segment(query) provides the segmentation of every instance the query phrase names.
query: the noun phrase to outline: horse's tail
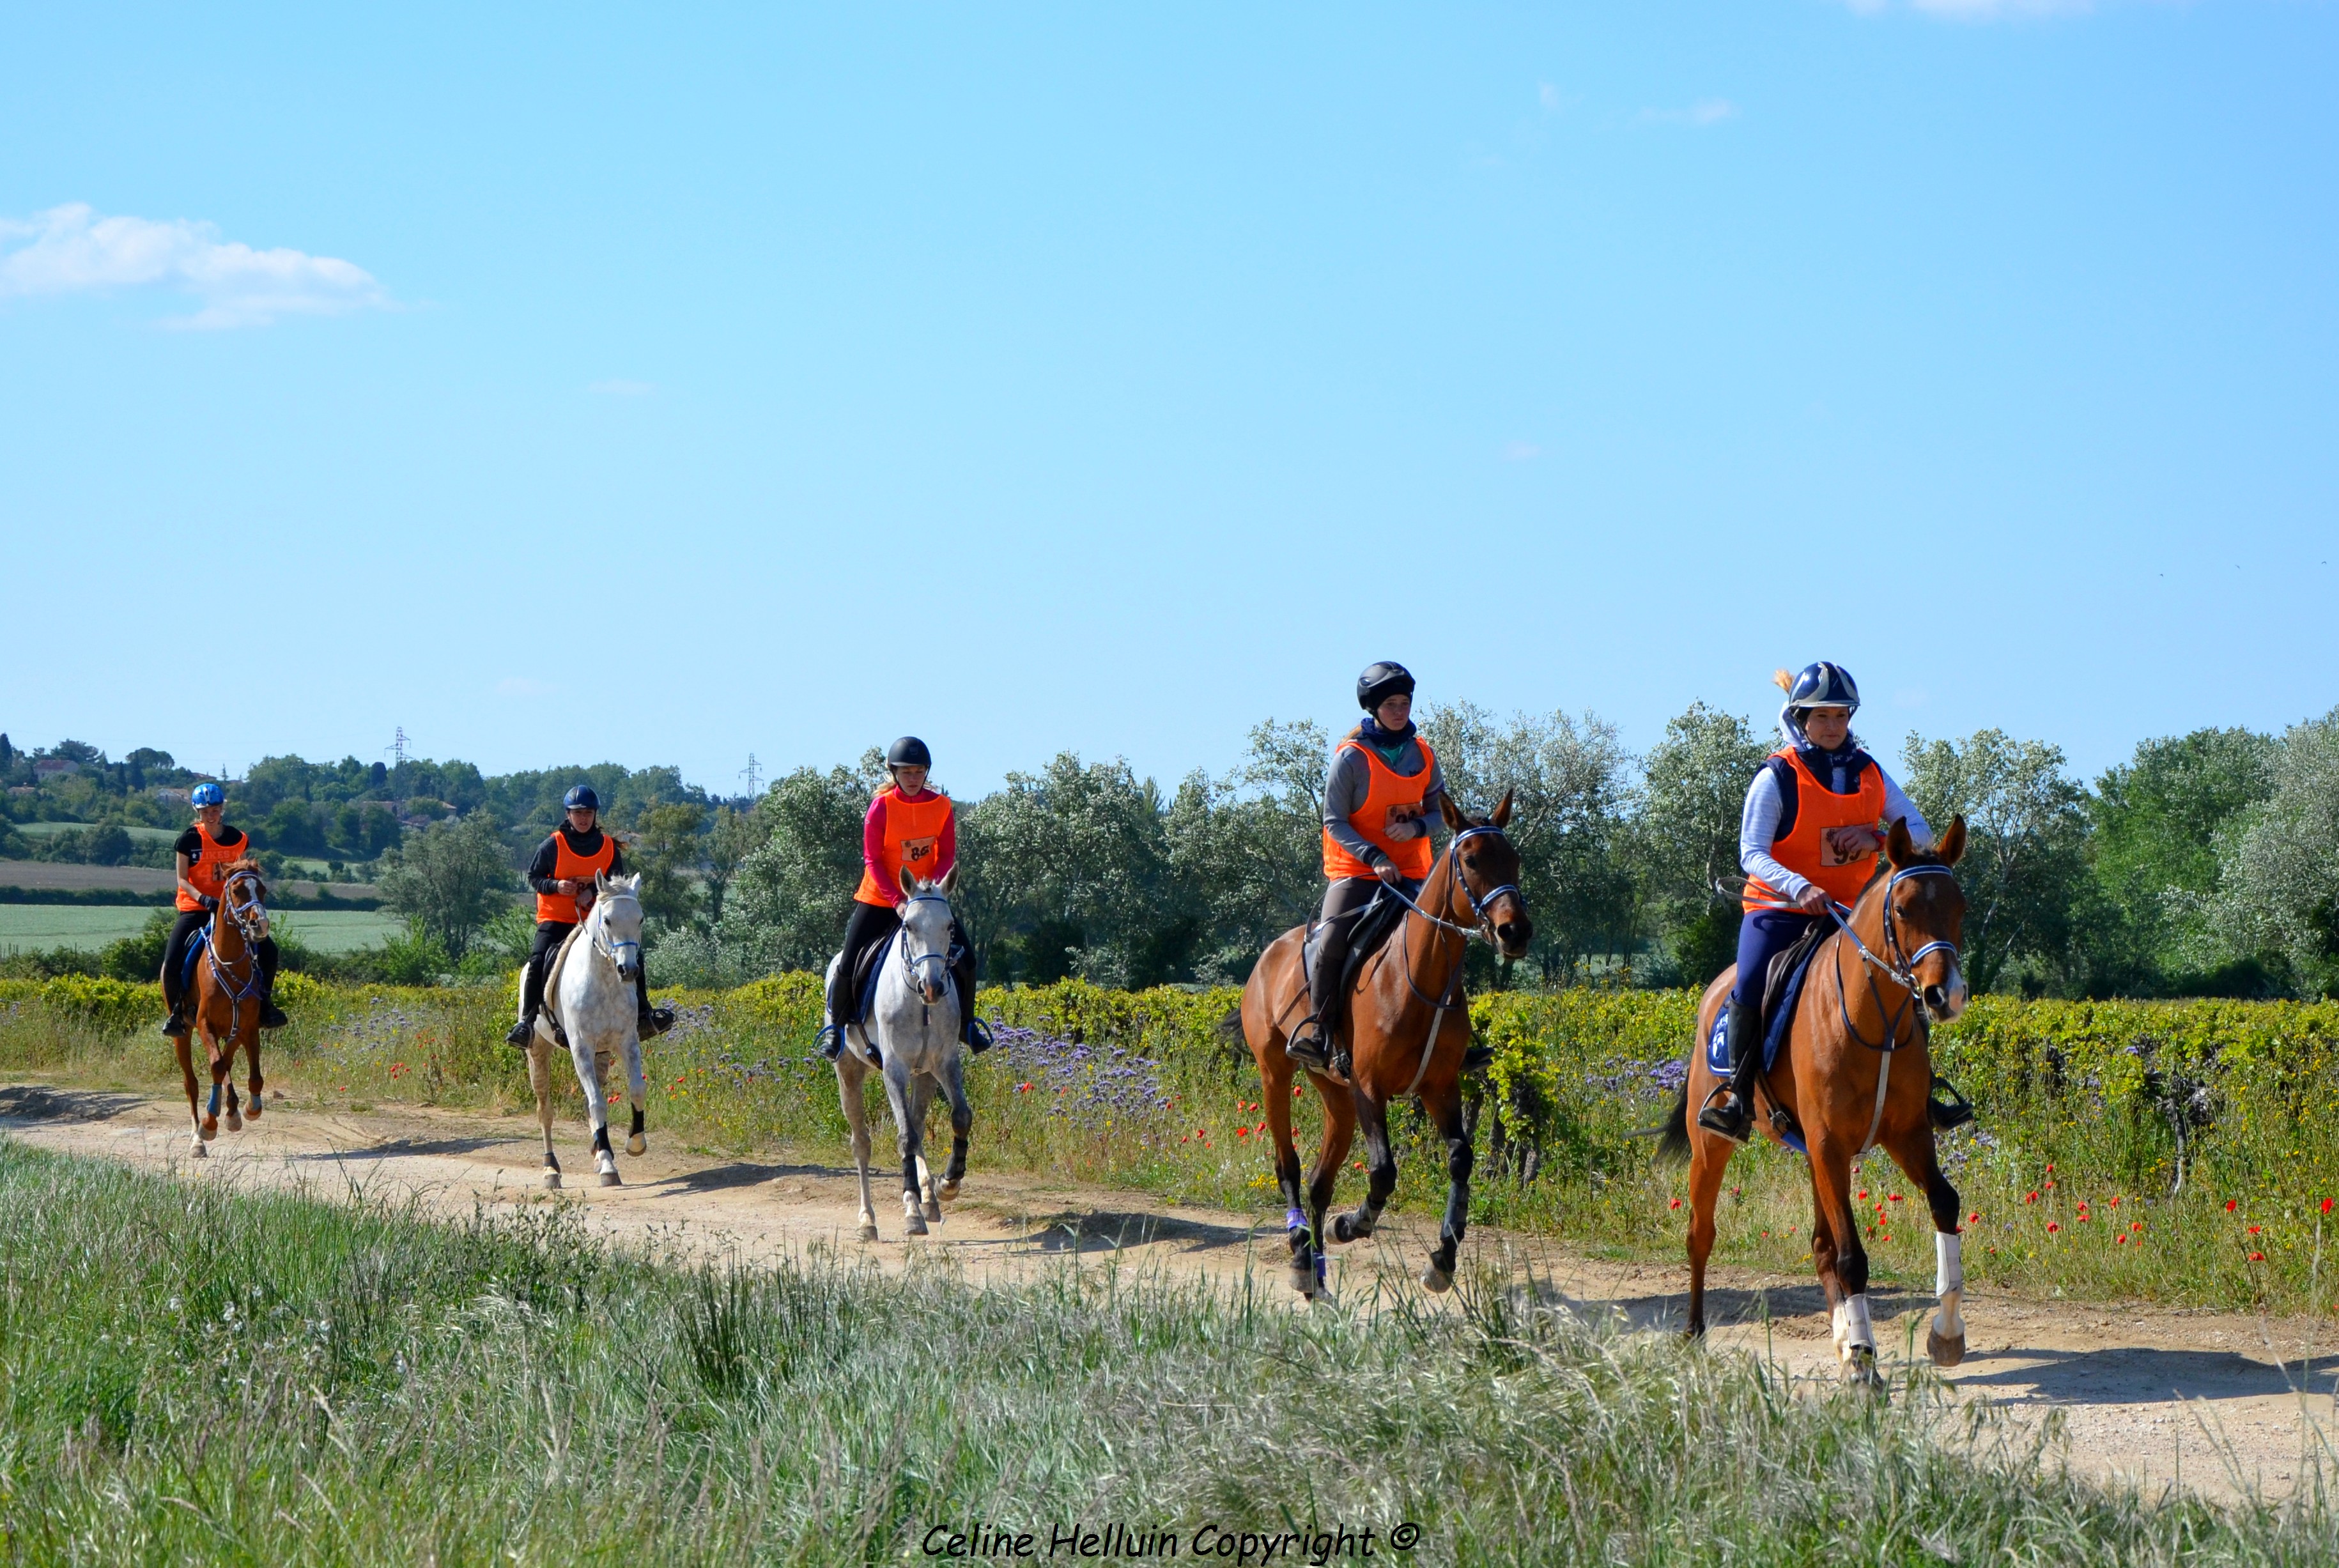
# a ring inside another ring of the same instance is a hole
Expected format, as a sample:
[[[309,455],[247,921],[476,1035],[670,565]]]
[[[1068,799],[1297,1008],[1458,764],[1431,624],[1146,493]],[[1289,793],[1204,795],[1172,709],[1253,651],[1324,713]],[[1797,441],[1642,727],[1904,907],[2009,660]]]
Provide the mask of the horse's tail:
[[[1666,1119],[1659,1127],[1651,1130],[1660,1135],[1654,1159],[1660,1165],[1676,1165],[1686,1162],[1692,1152],[1689,1132],[1690,1090],[1686,1073],[1683,1086]]]

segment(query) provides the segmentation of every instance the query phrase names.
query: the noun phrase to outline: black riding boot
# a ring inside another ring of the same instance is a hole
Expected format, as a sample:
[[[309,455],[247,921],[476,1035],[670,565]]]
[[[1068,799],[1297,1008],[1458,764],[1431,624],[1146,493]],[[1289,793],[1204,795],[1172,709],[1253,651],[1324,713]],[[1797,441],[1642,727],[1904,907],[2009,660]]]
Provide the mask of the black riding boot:
[[[274,1002],[273,991],[281,954],[271,939],[262,942],[257,953],[260,984],[261,1014],[259,1027],[264,1030],[281,1028],[289,1024],[289,1019]]]
[[[186,1016],[183,998],[171,1001],[168,1017],[162,1027],[162,1032],[167,1037],[174,1039],[185,1037],[191,1031]]]
[[[642,1039],[649,1039],[662,1034],[673,1027],[676,1018],[673,1009],[660,1007],[653,1007],[647,998],[646,968],[637,968],[636,978],[637,1002],[637,1036]]]
[[[1698,1114],[1698,1125],[1739,1143],[1746,1142],[1752,1135],[1754,1085],[1762,1062],[1761,1019],[1754,1009],[1732,999],[1727,1005],[1727,1040],[1732,1069],[1730,1080],[1719,1086]]]
[[[1287,1054],[1292,1060],[1313,1072],[1327,1072],[1331,1070],[1333,1042],[1338,1021],[1337,1000],[1338,979],[1346,956],[1346,944],[1330,933],[1320,942],[1308,979],[1313,1011],[1296,1026],[1287,1041]]]
[[[1928,1117],[1932,1127],[1940,1130],[1949,1130],[1974,1120],[1977,1114],[1971,1103],[1944,1076],[1934,1074],[1929,1092]],[[1948,1100],[1938,1097],[1946,1090]]]
[[[520,1018],[507,1034],[507,1044],[524,1050],[530,1045],[541,1003],[543,984],[537,958],[533,955],[524,963],[521,979],[522,990],[522,1009]]]

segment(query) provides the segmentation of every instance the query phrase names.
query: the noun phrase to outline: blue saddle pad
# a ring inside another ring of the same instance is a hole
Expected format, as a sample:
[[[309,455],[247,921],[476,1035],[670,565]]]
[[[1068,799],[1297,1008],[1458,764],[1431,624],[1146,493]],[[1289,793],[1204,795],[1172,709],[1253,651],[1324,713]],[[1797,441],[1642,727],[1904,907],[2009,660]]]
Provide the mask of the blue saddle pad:
[[[870,955],[858,1001],[859,1004],[855,1022],[865,1022],[871,1015],[875,993],[886,957],[892,946],[901,937],[898,932],[889,935],[877,944]]]
[[[1773,973],[1771,996],[1766,997],[1767,1025],[1762,1043],[1762,1071],[1767,1074],[1772,1069],[1787,1038],[1800,999],[1800,993],[1820,944],[1813,943],[1799,955],[1797,962],[1782,974]],[[1718,1012],[1706,1044],[1709,1069],[1725,1076],[1730,1070],[1727,1037],[1727,1008]]]
[[[183,967],[182,981],[183,993],[192,994],[200,959],[208,944],[210,929],[207,923],[194,929],[186,946]]]

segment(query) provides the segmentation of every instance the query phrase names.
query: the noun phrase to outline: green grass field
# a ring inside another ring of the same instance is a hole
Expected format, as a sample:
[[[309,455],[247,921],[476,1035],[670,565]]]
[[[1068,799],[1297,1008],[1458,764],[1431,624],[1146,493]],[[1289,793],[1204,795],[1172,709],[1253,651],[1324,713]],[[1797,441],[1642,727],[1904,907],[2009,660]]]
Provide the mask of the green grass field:
[[[29,837],[38,838],[84,830],[91,824],[74,822],[34,822],[14,823],[15,831]],[[123,829],[132,840],[142,843],[170,843],[175,841],[183,830],[131,825]]]
[[[2278,1564],[2327,1563],[2337,1522],[2320,1486],[2281,1507],[2145,1501],[2077,1480],[1979,1406],[1952,1407],[1922,1371],[1884,1406],[1832,1385],[1798,1391],[1755,1358],[1586,1327],[1519,1277],[1466,1277],[1455,1313],[1424,1311],[1416,1295],[1294,1312],[1271,1282],[1237,1282],[1219,1293],[1092,1265],[1024,1286],[971,1288],[937,1261],[890,1277],[817,1255],[772,1269],[672,1268],[608,1254],[560,1211],[435,1226],[381,1204],[338,1205],[163,1178],[0,1144],[0,1533],[12,1561],[47,1563],[849,1563],[930,1558],[974,1528],[1032,1534],[1035,1558],[1055,1539],[1113,1526],[1232,1563],[1383,1561],[1405,1563]]]
[[[114,941],[138,934],[153,911],[151,906],[95,906],[0,904],[0,955],[11,951],[44,951],[60,946],[96,952]],[[388,913],[360,911],[281,912],[274,916],[279,932],[290,932],[314,951],[335,953],[372,946],[405,930],[402,919]]]

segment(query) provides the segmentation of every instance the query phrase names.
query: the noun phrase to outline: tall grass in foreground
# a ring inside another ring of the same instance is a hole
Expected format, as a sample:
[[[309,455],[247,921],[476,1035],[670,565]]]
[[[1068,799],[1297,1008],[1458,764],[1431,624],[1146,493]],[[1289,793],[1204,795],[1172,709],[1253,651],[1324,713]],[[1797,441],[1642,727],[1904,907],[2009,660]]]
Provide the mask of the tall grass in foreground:
[[[1476,1280],[1456,1317],[1398,1305],[1295,1312],[1272,1287],[1223,1294],[1091,1269],[1021,1287],[974,1289],[930,1270],[893,1277],[818,1258],[771,1271],[658,1267],[613,1258],[555,1215],[439,1227],[373,1208],[186,1185],[0,1143],[0,1542],[21,1562],[844,1563],[918,1558],[932,1526],[1051,1530],[1078,1524],[1174,1531],[1187,1557],[1196,1531],[1355,1529],[1419,1525],[1418,1562],[2292,1563],[2327,1563],[2335,1522],[2319,1482],[2285,1506],[2147,1503],[2071,1479],[1916,1375],[1885,1410],[1850,1394],[1799,1395],[1753,1359],[1587,1331],[1518,1280]]]
[[[2326,1255],[2339,1245],[2339,1003],[2031,1003],[1989,996],[1938,1037],[1940,1061],[1976,1097],[1982,1120],[1940,1140],[1946,1169],[1966,1201],[1968,1271],[1977,1279],[2015,1289],[2320,1314],[2339,1310],[2339,1281]],[[1001,1049],[970,1061],[974,1187],[998,1169],[1031,1171],[1232,1208],[1273,1224],[1282,1209],[1257,1131],[1265,1119],[1248,1052],[1221,1029],[1235,992],[1117,991],[1073,982],[982,995],[982,1011],[1007,1024]],[[1653,1167],[1643,1129],[1670,1109],[1695,1001],[1689,993],[1576,991],[1474,997],[1473,1029],[1497,1050],[1493,1070],[1470,1091],[1480,1153],[1473,1217],[1621,1256],[1681,1257],[1683,1174]],[[683,1027],[647,1046],[652,1135],[711,1151],[844,1160],[846,1138],[833,1071],[810,1049],[819,1007],[815,977],[791,973],[727,991],[681,994]],[[500,1043],[515,1000],[509,988],[324,987],[296,974],[284,983],[293,1026],[266,1039],[270,1079],[308,1101],[362,1110],[382,1101],[532,1110],[520,1055]],[[0,981],[0,1069],[31,1069],[168,1093],[177,1080],[153,988],[63,979],[38,985]],[[1723,1263],[1801,1273],[1811,1224],[1807,1171],[1799,1156],[1758,1143],[1733,1160],[1716,1257]],[[1934,1257],[1922,1193],[1878,1154],[1859,1174],[1866,1241],[1881,1280],[1928,1287]],[[1391,1118],[1400,1161],[1397,1208],[1433,1212],[1443,1203],[1443,1158],[1416,1110],[1402,1105]],[[1295,1107],[1304,1149],[1313,1153],[1318,1113],[1312,1091]],[[1353,1203],[1363,1184],[1352,1155],[1339,1199]],[[565,1071],[555,1076],[572,1117],[577,1092]]]

